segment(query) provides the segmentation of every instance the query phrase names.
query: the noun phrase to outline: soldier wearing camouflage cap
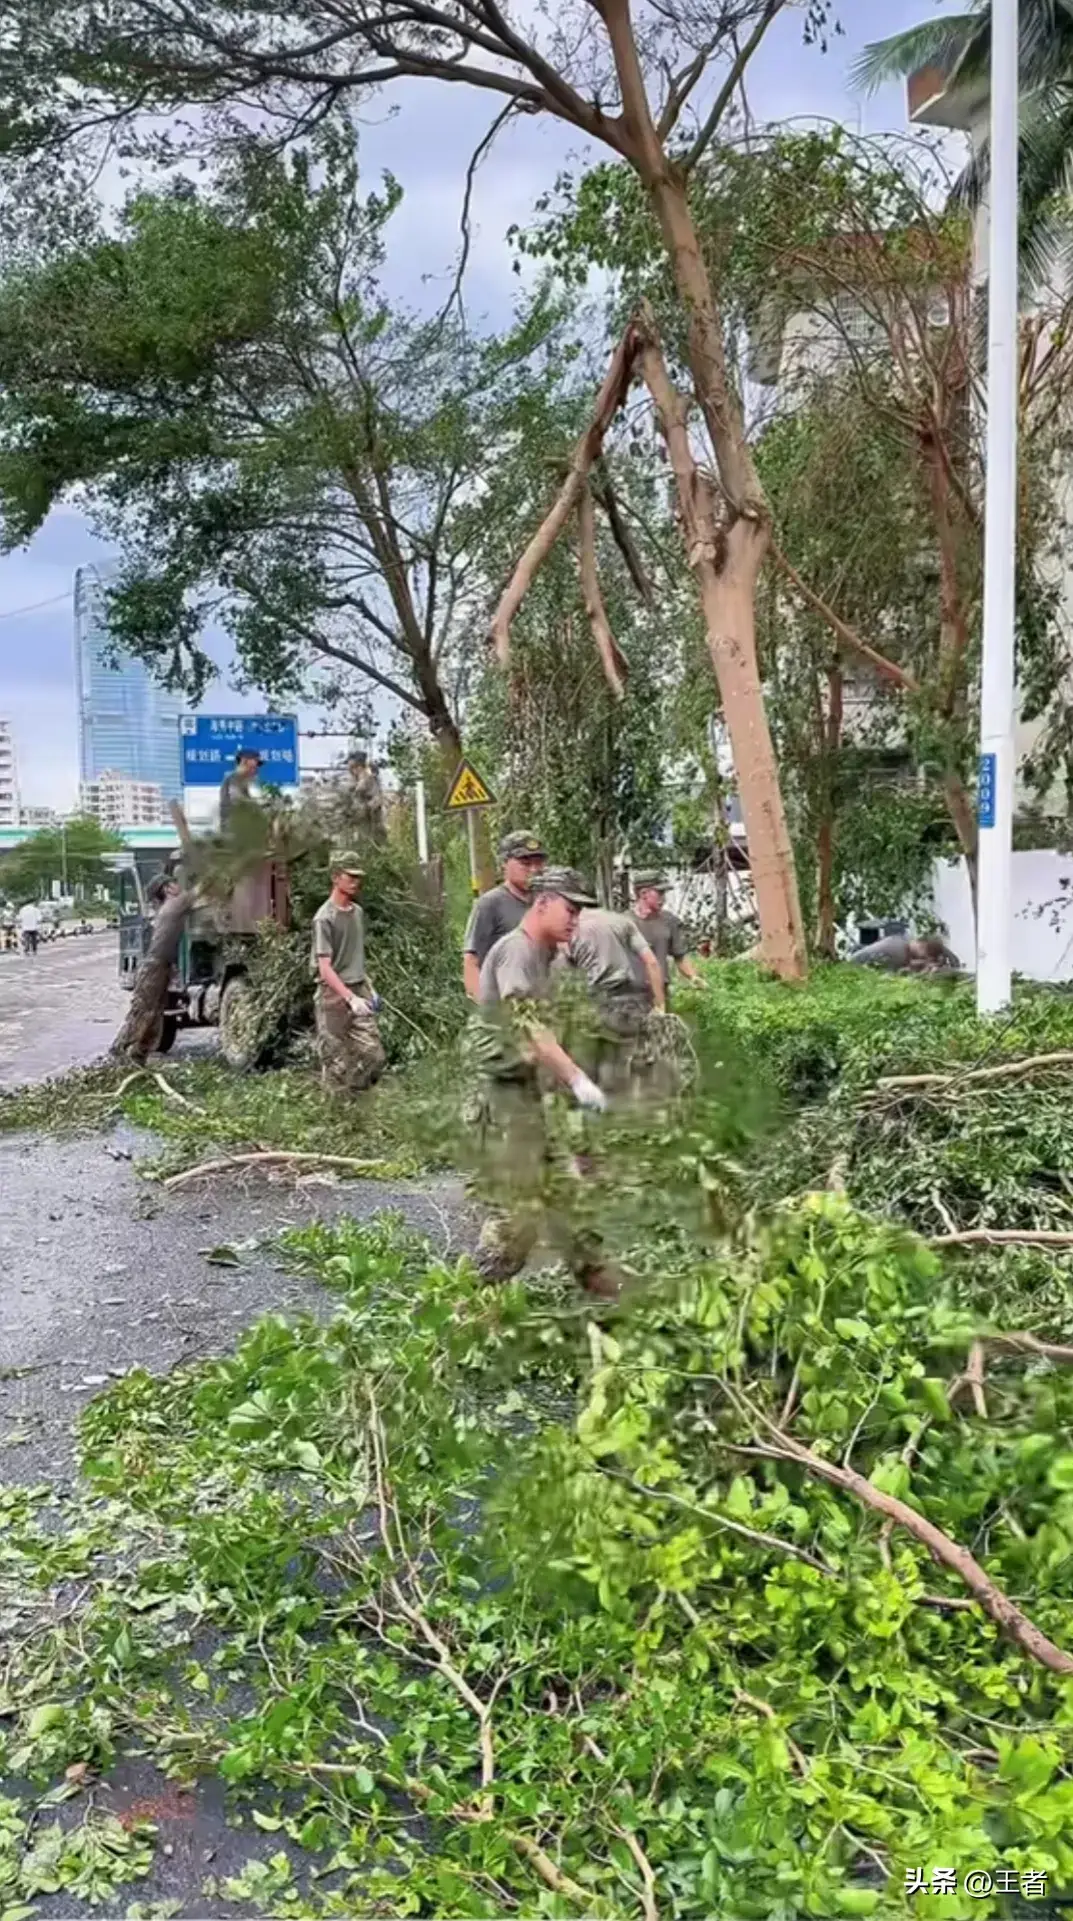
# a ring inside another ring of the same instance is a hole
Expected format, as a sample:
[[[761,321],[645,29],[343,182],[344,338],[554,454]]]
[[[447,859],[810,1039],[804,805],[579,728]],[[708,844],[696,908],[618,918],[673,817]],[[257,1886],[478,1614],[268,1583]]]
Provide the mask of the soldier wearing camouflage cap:
[[[634,901],[631,916],[659,963],[665,989],[669,986],[672,960],[684,978],[696,985],[703,985],[703,979],[690,958],[685,930],[680,920],[665,908],[665,895],[668,885],[667,877],[657,870],[639,871],[634,877]]]
[[[531,901],[517,927],[499,938],[481,967],[474,1044],[481,1072],[480,1118],[482,1167],[488,1196],[506,1207],[484,1223],[477,1262],[488,1279],[507,1279],[519,1271],[545,1229],[549,1229],[584,1288],[601,1295],[618,1291],[602,1260],[597,1236],[580,1230],[575,1219],[578,1182],[555,1151],[548,1133],[542,1098],[543,1087],[566,1089],[581,1107],[600,1110],[607,1104],[602,1092],[567,1053],[553,1031],[550,1005],[555,958],[574,933],[581,911],[596,904],[582,877],[568,868],[548,868],[534,878]]]
[[[466,993],[473,1002],[478,999],[481,968],[492,948],[501,937],[517,928],[530,904],[533,881],[546,863],[546,854],[539,837],[527,830],[517,830],[504,836],[498,850],[504,881],[476,901],[471,913],[464,940],[463,976]]]
[[[330,864],[332,886],[330,895],[314,916],[312,928],[312,965],[317,978],[315,1013],[318,1052],[325,1084],[339,1092],[351,1093],[363,1090],[378,1080],[387,1061],[375,1017],[381,1003],[368,976],[366,965],[364,916],[359,900],[364,874],[360,856],[348,849],[332,853]]]

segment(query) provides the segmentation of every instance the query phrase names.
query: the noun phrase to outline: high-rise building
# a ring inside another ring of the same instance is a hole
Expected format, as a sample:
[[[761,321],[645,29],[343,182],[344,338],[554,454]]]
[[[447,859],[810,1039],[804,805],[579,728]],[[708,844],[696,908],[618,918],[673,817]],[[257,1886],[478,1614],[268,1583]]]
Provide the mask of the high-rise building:
[[[0,826],[15,826],[19,824],[20,814],[16,755],[10,720],[0,718]]]
[[[142,661],[113,654],[106,619],[105,593],[110,572],[93,566],[79,569],[75,578],[75,656],[79,713],[80,781],[84,789],[106,775],[119,775],[132,782],[156,785],[165,801],[180,798],[182,786],[179,723],[184,704],[182,697],[159,686]]]
[[[132,826],[162,824],[166,818],[163,794],[159,783],[134,780],[115,770],[108,769],[92,782],[83,782],[81,789],[81,813],[96,819],[105,829],[116,830]]]
[[[49,806],[39,805],[27,806],[23,805],[20,812],[19,825],[37,831],[56,827],[59,823],[59,817],[56,811]]]

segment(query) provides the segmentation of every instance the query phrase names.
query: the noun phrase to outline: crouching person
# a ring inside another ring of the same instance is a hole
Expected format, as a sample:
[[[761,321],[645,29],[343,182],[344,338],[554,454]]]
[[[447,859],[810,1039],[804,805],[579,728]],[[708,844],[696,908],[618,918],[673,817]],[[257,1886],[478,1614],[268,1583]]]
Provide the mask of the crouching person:
[[[382,1075],[386,1058],[376,1019],[380,1003],[366,972],[364,916],[359,900],[364,871],[357,856],[346,852],[331,856],[332,891],[313,919],[312,956],[317,979],[315,1006],[317,1046],[324,1084],[339,1093],[356,1093],[374,1084]]]

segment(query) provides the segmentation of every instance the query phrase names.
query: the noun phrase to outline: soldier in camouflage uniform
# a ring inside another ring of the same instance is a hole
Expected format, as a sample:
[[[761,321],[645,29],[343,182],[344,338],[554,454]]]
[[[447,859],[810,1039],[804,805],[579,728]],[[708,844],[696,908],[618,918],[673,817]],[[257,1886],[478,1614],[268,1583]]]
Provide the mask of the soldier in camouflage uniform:
[[[594,907],[582,911],[574,934],[565,951],[565,962],[586,982],[591,1004],[590,1030],[585,1051],[587,1063],[595,1080],[609,1097],[619,1098],[642,1091],[646,1077],[645,1037],[652,1012],[663,1013],[665,1001],[664,983],[658,961],[630,916]]]
[[[477,1262],[486,1278],[504,1280],[517,1273],[545,1231],[558,1243],[581,1284],[592,1293],[616,1294],[618,1285],[602,1260],[598,1235],[578,1225],[579,1182],[567,1156],[555,1150],[542,1097],[545,1087],[567,1089],[580,1107],[600,1110],[606,1105],[605,1096],[558,1042],[548,1023],[554,960],[574,930],[581,907],[594,904],[582,880],[572,869],[552,869],[534,879],[533,902],[516,929],[500,937],[484,961],[472,1034],[473,1050],[481,1076],[479,1109],[481,1185],[504,1210],[484,1223]]]
[[[387,1060],[375,1018],[380,1003],[366,972],[363,912],[358,900],[364,873],[358,855],[345,851],[331,856],[332,892],[313,918],[312,959],[318,982],[315,1003],[317,1046],[325,1085],[341,1093],[358,1093],[378,1081]]]

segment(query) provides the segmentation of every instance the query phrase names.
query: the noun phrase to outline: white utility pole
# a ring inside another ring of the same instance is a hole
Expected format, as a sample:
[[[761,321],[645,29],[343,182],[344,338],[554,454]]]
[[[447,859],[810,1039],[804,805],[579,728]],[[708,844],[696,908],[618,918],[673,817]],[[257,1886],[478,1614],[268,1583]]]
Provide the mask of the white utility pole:
[[[1009,1003],[1011,991],[1011,910],[1014,755],[1014,651],[1018,366],[1018,212],[1019,0],[991,0],[989,247],[985,561],[978,810],[979,832],[977,928],[977,1010],[980,1015],[994,1014]]]

